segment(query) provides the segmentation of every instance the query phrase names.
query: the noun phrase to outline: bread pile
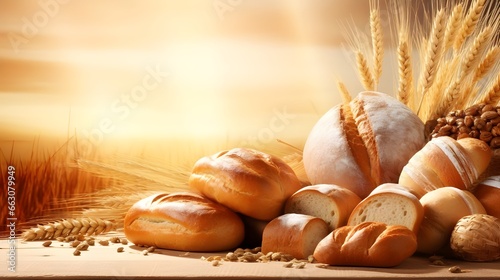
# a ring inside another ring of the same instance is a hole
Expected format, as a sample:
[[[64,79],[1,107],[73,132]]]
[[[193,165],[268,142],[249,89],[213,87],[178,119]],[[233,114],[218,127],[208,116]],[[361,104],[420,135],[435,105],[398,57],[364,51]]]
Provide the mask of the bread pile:
[[[129,211],[125,219],[125,233],[132,242],[169,249],[191,251],[219,251],[234,248],[249,240],[262,247],[262,253],[282,252],[301,260],[313,256],[316,261],[332,265],[387,267],[397,266],[415,253],[434,254],[452,251],[456,257],[468,260],[498,260],[500,255],[494,252],[500,249],[487,240],[482,240],[486,249],[494,253],[480,255],[481,241],[474,244],[475,251],[470,254],[459,222],[465,217],[478,215],[487,220],[500,219],[500,177],[483,178],[482,174],[487,169],[492,156],[491,148],[481,140],[470,138],[456,140],[446,136],[434,138],[426,143],[424,139],[424,126],[417,116],[393,98],[382,93],[364,92],[347,104],[338,105],[324,115],[313,128],[305,144],[303,155],[304,166],[310,183],[302,185],[292,168],[280,158],[252,149],[236,148],[199,159],[194,166],[189,180],[190,192],[171,194],[158,194],[139,201]],[[477,236],[499,233],[497,221],[481,224]]]

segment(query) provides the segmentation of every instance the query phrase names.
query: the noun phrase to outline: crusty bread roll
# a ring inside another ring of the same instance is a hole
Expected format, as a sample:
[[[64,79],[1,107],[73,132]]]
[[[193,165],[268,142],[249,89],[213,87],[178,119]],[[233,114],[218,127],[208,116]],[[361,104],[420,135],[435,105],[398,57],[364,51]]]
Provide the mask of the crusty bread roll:
[[[500,219],[500,176],[490,176],[480,183],[477,186],[474,190],[473,193],[483,206],[488,214]]]
[[[244,237],[244,226],[239,216],[227,208],[208,199],[198,194],[186,192],[180,192],[169,194],[163,193],[150,196],[139,201],[132,206],[127,213],[124,220],[124,232],[127,238],[133,243],[167,249],[187,251],[221,251],[235,248],[241,243]]]
[[[391,183],[387,183],[381,185],[373,190],[371,194],[364,199],[355,207],[350,216],[348,221],[348,225],[353,226],[369,221],[374,222],[381,222],[390,225],[401,225],[406,227],[411,230],[416,234],[424,216],[424,210],[418,198],[400,185]]]
[[[237,212],[256,219],[268,221],[282,214],[285,201],[295,192],[302,187],[300,182],[292,169],[282,160],[276,157],[256,150],[243,148],[236,148],[231,150],[221,152],[211,156],[201,158],[195,164],[189,180],[190,187],[200,192],[205,196],[222,204]]]
[[[396,183],[403,167],[413,155],[425,145],[424,123],[405,105],[389,95],[375,92],[362,92],[349,103],[341,104],[334,107],[321,117],[312,129],[305,144],[303,152],[303,160],[305,169],[311,184],[335,184],[349,189],[362,198],[366,197],[375,187],[383,183]]]
[[[491,150],[485,142],[474,138],[464,138],[457,140],[447,136],[434,138],[412,157],[404,167],[399,178],[399,184],[403,185],[409,188],[414,189],[422,188],[426,192],[447,186],[451,186],[470,191],[477,182],[481,175],[487,168],[492,156]]]
[[[287,201],[285,205],[285,213],[296,213],[314,216],[322,219],[327,222],[331,231],[339,227],[347,224],[347,220],[352,211],[361,200],[355,193],[345,188],[339,186],[328,184],[319,184],[305,187],[294,193]]]
[[[271,252],[279,252],[289,254],[298,259],[306,259],[312,255],[319,241],[325,237],[330,231],[326,222],[319,218],[303,214],[290,213],[279,216],[268,223],[263,232],[262,245],[261,249],[264,254]]]
[[[317,262],[333,265],[380,267],[393,267],[399,265],[406,259],[414,254],[417,246],[417,242],[414,232],[403,226],[392,226],[377,222],[365,222],[355,226],[346,226],[336,229],[319,242],[314,252],[314,257]]]
[[[468,191],[459,189],[454,187],[444,187],[428,192],[419,200],[424,208],[424,219],[420,226],[417,236],[418,244],[417,252],[428,254],[433,254],[447,249],[452,231],[459,219],[465,216],[473,214],[486,214],[486,211],[480,202],[473,194]]]

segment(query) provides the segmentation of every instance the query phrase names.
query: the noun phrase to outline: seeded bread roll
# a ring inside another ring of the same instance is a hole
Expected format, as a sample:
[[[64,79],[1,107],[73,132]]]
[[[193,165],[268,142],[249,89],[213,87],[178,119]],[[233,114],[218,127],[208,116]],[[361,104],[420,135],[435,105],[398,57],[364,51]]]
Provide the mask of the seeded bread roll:
[[[238,215],[227,208],[208,199],[198,194],[186,192],[168,194],[163,193],[150,196],[139,201],[130,208],[125,217],[124,224],[124,232],[128,240],[133,243],[167,249],[186,251],[219,251],[233,249],[241,243],[244,237],[244,225]]]
[[[383,183],[396,183],[403,167],[413,155],[425,145],[424,123],[405,105],[389,95],[375,92],[362,92],[349,103],[337,105],[320,118],[311,131],[304,146],[303,159],[305,169],[311,184],[335,184],[349,189],[355,193],[361,198],[365,198],[374,188]]]
[[[447,249],[452,231],[459,219],[465,216],[475,214],[486,214],[486,211],[479,200],[473,194],[468,191],[459,189],[454,187],[444,187],[428,192],[419,200],[424,208],[424,219],[421,224],[417,235],[418,245],[418,252],[426,254],[433,254]]]
[[[389,226],[383,223],[375,222],[365,222],[355,226],[346,226],[336,229],[319,242],[314,252],[314,257],[317,262],[333,265],[377,267],[393,267],[399,265],[406,259],[414,254],[417,246],[417,242],[414,232],[403,226]]]
[[[291,195],[302,187],[300,182],[292,169],[282,160],[276,157],[253,149],[237,148],[231,150],[218,153],[212,156],[201,158],[195,164],[189,182],[191,188],[200,192],[205,196],[226,206],[234,211],[259,220],[270,220],[282,214],[285,202]]]
[[[500,176],[490,176],[480,183],[475,189],[473,193],[483,206],[488,214],[500,219]]]
[[[339,227],[347,224],[347,221],[352,211],[361,200],[356,194],[349,190],[339,186],[328,184],[321,184],[304,187],[292,195],[287,201],[285,207],[285,213],[296,213],[314,216],[322,219],[328,224],[331,231]]]
[[[351,214],[348,221],[348,225],[352,226],[360,224],[364,222],[381,222],[390,225],[399,225],[404,226],[411,230],[416,234],[423,219],[424,215],[424,210],[418,198],[407,190],[402,186],[397,184],[387,183],[381,185],[373,190],[371,194],[360,202],[354,209]]]
[[[262,253],[266,254],[270,252],[278,252],[292,255],[294,258],[301,259],[306,259],[311,255],[312,255],[319,241],[325,237],[330,231],[326,222],[319,218],[302,214],[289,213],[280,216],[270,221],[264,229],[262,243]]]

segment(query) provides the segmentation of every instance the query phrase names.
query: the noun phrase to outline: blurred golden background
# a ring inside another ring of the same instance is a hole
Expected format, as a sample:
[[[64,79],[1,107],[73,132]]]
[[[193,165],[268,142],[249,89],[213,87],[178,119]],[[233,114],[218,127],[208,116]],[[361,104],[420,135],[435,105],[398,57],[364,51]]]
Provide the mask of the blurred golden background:
[[[264,144],[277,138],[286,140],[300,147],[310,128],[321,114],[340,101],[335,80],[342,79],[354,94],[362,89],[350,60],[342,46],[346,23],[355,22],[361,29],[368,28],[368,0],[346,1],[238,1],[220,0],[198,1],[113,1],[20,1],[8,0],[1,3],[0,16],[0,141],[3,153],[7,154],[15,140],[16,157],[31,153],[33,139],[42,146],[53,144],[60,145],[73,135],[108,149],[139,147],[144,152],[157,155],[170,152],[171,147],[151,146],[148,141],[196,140],[189,145],[203,145],[210,139],[234,145],[258,142]],[[384,91],[392,91],[393,84],[388,84]]]

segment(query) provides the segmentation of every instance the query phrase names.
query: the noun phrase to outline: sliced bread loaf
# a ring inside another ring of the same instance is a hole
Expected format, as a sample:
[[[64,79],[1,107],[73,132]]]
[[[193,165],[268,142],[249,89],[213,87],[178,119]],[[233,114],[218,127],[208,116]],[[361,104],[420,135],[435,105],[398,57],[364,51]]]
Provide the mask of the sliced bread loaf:
[[[391,184],[387,183],[379,186],[356,206],[349,217],[348,224],[351,226],[360,224],[364,222],[381,222],[390,225],[400,225],[405,226],[415,233],[417,233],[424,216],[424,210],[422,205],[417,197],[397,184]]]
[[[345,188],[336,185],[328,184],[319,184],[305,187],[293,194],[287,201],[285,205],[285,213],[296,213],[309,215],[323,219],[328,225],[330,230],[333,230],[339,227],[347,224],[347,221],[352,211],[361,200],[360,197],[353,192]]]

